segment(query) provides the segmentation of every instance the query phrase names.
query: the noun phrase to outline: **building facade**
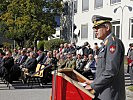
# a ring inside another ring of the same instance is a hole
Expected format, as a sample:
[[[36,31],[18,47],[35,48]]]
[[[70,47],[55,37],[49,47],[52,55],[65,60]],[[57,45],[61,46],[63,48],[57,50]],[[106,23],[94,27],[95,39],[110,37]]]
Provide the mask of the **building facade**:
[[[74,23],[77,27],[77,28],[80,32],[79,36],[78,37],[77,45],[81,45],[85,42],[88,41],[92,46],[93,48],[94,43],[96,43],[97,42],[99,46],[101,41],[97,39],[96,38],[92,28],[93,25],[91,19],[93,15],[99,15],[108,17],[112,17],[113,18],[112,23],[113,25],[112,32],[115,33],[116,36],[123,41],[125,48],[126,52],[125,50],[126,53],[129,46],[129,43],[133,43],[133,0],[66,0],[64,1],[74,2]]]

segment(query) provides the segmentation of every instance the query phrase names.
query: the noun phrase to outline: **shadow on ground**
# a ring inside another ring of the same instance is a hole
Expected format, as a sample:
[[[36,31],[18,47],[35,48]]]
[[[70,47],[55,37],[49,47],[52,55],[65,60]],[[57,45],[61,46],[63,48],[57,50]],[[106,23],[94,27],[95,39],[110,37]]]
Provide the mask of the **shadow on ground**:
[[[31,84],[28,85],[27,83],[24,84],[20,81],[13,81],[13,82],[11,85],[10,83],[8,87],[7,84],[1,81],[0,84],[0,90],[7,90],[12,89],[10,90],[15,89],[41,89],[48,88],[52,88],[52,83],[42,84],[41,85],[38,83],[33,83],[33,85]]]

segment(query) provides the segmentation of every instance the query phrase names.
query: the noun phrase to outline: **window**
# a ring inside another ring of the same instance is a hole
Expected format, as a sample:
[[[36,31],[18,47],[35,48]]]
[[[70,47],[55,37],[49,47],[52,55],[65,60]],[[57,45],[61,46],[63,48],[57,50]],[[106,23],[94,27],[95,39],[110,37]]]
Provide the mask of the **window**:
[[[111,4],[117,3],[122,1],[120,0],[111,0]]]
[[[103,7],[103,0],[95,0],[95,8]]]
[[[74,0],[74,13],[77,13],[77,10],[78,0]]]
[[[114,21],[116,22],[112,22],[112,31],[115,35],[116,37],[120,38],[120,21]]]
[[[86,25],[81,25],[81,39],[89,38],[88,37],[88,24],[84,24]]]
[[[130,39],[133,39],[133,19],[130,19]]]
[[[97,37],[95,32],[93,30],[93,38],[96,39]]]
[[[89,10],[89,0],[82,0],[82,11]]]

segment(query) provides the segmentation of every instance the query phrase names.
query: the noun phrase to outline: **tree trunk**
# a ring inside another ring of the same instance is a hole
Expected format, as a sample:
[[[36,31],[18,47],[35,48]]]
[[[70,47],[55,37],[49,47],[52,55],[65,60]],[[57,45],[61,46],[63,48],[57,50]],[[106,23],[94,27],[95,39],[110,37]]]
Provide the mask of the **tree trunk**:
[[[37,48],[37,40],[38,39],[34,38],[34,47]]]

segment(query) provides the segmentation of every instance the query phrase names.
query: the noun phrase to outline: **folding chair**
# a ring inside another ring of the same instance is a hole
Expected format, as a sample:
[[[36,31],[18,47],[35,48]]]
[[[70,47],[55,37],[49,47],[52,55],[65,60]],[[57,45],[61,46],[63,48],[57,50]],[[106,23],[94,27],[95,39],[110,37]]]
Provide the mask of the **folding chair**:
[[[32,82],[31,87],[32,88],[34,82],[36,82],[36,79],[38,83],[41,87],[42,85],[41,79],[43,78],[43,74],[44,70],[40,70],[42,69],[46,66],[42,65],[41,65],[39,70],[36,70],[36,72],[30,75],[28,75],[28,80],[29,78],[28,83],[28,87],[30,84],[30,82]]]

